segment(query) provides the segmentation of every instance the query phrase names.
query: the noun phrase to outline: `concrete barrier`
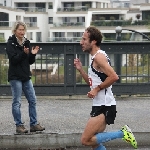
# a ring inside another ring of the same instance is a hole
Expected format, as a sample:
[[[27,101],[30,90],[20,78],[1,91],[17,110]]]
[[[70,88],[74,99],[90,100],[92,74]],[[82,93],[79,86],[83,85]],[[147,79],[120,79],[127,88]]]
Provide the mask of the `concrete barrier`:
[[[54,148],[58,148],[63,147],[61,148],[70,147],[82,147],[80,140],[81,134],[79,133],[70,133],[66,134],[50,133],[48,134],[42,133],[38,134],[34,134],[18,135],[0,135],[0,148],[12,148],[16,149],[21,148],[32,148],[37,149],[41,148],[43,149]],[[145,133],[141,132],[139,133],[134,133],[134,134],[136,137],[138,144],[138,146],[150,146],[150,132]],[[124,146],[128,146],[131,144],[127,143],[121,139],[118,139],[105,143],[106,146],[111,147],[115,147],[120,146],[120,147]]]

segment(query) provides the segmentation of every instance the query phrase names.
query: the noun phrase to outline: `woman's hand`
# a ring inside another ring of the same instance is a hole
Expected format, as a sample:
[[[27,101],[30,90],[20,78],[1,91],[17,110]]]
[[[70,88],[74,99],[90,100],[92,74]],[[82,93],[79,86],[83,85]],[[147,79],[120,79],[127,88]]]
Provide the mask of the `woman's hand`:
[[[33,54],[37,54],[39,50],[39,46],[34,46],[36,47],[32,47],[31,53]]]
[[[29,52],[29,48],[26,48],[24,45],[24,51],[27,55]]]

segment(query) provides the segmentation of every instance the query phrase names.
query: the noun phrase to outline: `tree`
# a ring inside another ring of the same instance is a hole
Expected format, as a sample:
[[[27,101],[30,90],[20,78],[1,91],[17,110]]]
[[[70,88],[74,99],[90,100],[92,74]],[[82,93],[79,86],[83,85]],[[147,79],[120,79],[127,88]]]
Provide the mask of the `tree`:
[[[137,22],[137,26],[139,24],[139,20],[141,16],[140,14],[136,14]]]
[[[139,20],[141,16],[140,14],[136,14],[137,21],[138,20]]]

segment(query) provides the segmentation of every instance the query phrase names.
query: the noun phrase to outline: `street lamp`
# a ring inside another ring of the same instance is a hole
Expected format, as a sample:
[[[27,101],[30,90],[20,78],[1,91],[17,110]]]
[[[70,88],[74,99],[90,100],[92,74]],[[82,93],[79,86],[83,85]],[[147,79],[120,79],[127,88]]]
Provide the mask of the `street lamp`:
[[[114,54],[114,58],[115,70],[118,75],[121,75],[121,69],[122,59],[122,55],[120,54]],[[122,27],[118,26],[117,26],[115,30],[116,32],[116,39],[117,41],[121,41],[121,37]],[[121,83],[121,79],[120,78],[115,82],[120,83]]]
[[[118,26],[117,26],[115,30],[116,32],[116,39],[117,41],[121,41],[121,37],[122,27]]]
[[[116,39],[117,41],[121,41],[121,34],[122,30],[125,30],[130,31],[136,33],[137,33],[143,36],[149,40],[150,40],[150,38],[146,35],[143,33],[139,32],[135,30],[129,29],[122,29],[122,27],[121,26],[117,26],[115,30],[116,32]]]

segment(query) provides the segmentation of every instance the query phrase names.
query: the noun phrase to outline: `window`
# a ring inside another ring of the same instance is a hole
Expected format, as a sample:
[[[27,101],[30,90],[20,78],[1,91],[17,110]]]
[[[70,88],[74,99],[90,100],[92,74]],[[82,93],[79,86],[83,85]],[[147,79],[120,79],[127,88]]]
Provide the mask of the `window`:
[[[36,42],[42,42],[42,39],[41,32],[36,32]]]
[[[5,26],[9,27],[9,14],[2,12],[0,12],[0,26]]]
[[[35,3],[35,6],[39,13],[40,12],[44,12],[46,7],[46,4],[44,3]]]
[[[0,33],[0,42],[5,42],[4,33]]]
[[[106,3],[106,8],[108,8],[108,3]]]
[[[37,24],[37,17],[29,17],[30,21],[29,22],[29,27],[35,27]]]
[[[4,12],[0,12],[0,21],[3,21],[1,22],[5,21],[9,21],[9,14]]]
[[[91,8],[92,4],[91,2],[82,2],[82,6],[87,6],[85,7]]]
[[[46,8],[45,4],[46,5],[47,4],[43,3],[35,3],[36,7],[39,8]]]
[[[0,38],[4,38],[4,33],[0,33]]]
[[[53,9],[53,4],[54,3],[50,2],[48,4],[48,9]]]
[[[63,32],[54,32],[56,38],[57,37],[65,37],[65,33]]]
[[[67,1],[65,4],[64,2],[64,7],[74,7],[74,3],[72,2],[68,3]]]
[[[53,24],[53,17],[49,17],[48,19],[48,23],[51,24]]]
[[[148,20],[150,17],[149,13],[150,15],[150,11],[148,10],[146,11],[142,11],[142,19],[144,20]]]
[[[68,3],[64,3],[64,11],[74,11],[74,3],[72,2]]]
[[[85,17],[77,17],[77,22],[85,22]]]
[[[17,7],[29,7],[29,4],[27,3],[17,3],[17,5],[16,3]]]
[[[73,37],[82,37],[83,32],[73,32]]]
[[[27,32],[27,39],[29,40],[33,40],[33,33],[31,32]]]
[[[21,16],[16,15],[18,16],[16,16],[16,21],[17,21],[21,20]]]
[[[32,22],[37,22],[37,17],[29,17],[31,23]]]
[[[124,3],[124,7],[128,8],[129,7],[129,3]]]
[[[6,6],[6,0],[4,0],[4,6]]]
[[[68,17],[63,17],[63,22],[70,22],[70,18]]]
[[[105,8],[105,3],[103,3],[103,8]]]
[[[16,3],[16,7],[19,7],[19,9],[23,9],[25,11],[29,11],[29,4],[27,3]]]

